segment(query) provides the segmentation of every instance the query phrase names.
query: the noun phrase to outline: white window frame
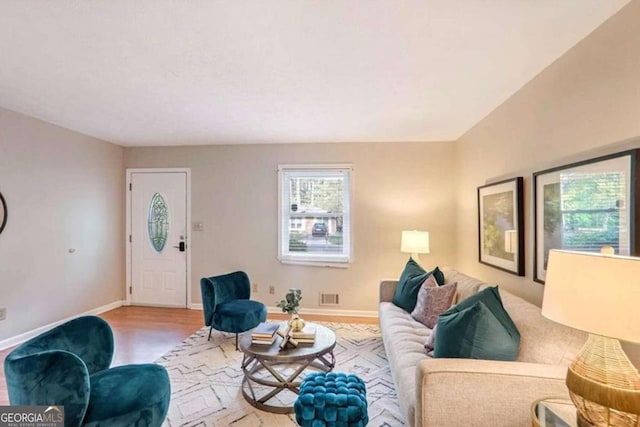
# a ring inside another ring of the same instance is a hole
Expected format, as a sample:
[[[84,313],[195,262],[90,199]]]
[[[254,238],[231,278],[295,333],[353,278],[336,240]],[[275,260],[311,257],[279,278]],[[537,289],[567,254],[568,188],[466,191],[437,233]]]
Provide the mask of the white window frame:
[[[278,166],[278,258],[281,263],[286,264],[347,268],[353,260],[353,229],[352,216],[353,168],[351,164],[286,164]],[[288,225],[290,221],[289,210],[283,208],[290,205],[288,188],[285,184],[286,174],[291,172],[311,172],[316,173],[325,171],[329,175],[339,172],[345,175],[345,193],[343,197],[343,252],[339,254],[316,254],[304,252],[292,252],[288,251],[289,241]]]

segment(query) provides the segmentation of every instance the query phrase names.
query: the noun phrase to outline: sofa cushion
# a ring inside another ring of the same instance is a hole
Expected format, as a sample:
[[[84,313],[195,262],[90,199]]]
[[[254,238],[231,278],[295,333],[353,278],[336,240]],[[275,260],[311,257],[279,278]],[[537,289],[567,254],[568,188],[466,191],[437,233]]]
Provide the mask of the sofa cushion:
[[[382,331],[382,337],[390,369],[398,396],[398,401],[406,420],[414,420],[416,404],[416,368],[420,361],[428,357],[425,353],[424,346],[427,337],[431,334],[431,330],[415,320],[404,310],[389,302],[382,302],[379,306],[379,319]],[[414,425],[412,421],[407,425]]]
[[[479,288],[484,284],[479,280],[450,268],[442,268],[446,279],[445,283],[450,283],[457,282],[457,289],[456,296],[454,300],[455,304],[478,292]]]
[[[167,413],[170,401],[171,390],[169,377],[165,368],[155,364],[137,364],[120,366],[95,373],[90,377],[91,387],[89,404],[83,422],[83,426],[93,427],[122,426],[156,426],[161,425]]]
[[[405,267],[402,273],[392,300],[395,305],[410,313],[415,307],[418,293],[422,284],[432,273],[439,285],[444,284],[444,275],[437,266],[434,270],[429,272],[425,271],[417,262],[410,258]]]
[[[433,328],[437,322],[438,316],[451,307],[456,291],[457,283],[452,283],[441,286],[438,286],[433,275],[427,278],[421,287],[419,291],[415,307],[411,314],[413,318],[428,327]]]

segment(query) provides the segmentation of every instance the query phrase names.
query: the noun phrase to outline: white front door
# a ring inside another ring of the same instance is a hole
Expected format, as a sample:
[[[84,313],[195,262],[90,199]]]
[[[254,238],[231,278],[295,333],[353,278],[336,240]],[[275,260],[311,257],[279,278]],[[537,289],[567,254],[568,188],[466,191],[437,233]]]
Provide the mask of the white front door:
[[[143,305],[187,307],[187,172],[145,172],[130,172],[130,271],[130,302],[135,305]]]

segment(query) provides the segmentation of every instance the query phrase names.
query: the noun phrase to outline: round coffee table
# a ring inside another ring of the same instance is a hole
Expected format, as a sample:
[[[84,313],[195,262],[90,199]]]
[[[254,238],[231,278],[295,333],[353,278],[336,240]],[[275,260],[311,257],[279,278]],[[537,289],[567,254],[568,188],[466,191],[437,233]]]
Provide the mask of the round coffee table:
[[[299,392],[299,387],[309,369],[325,372],[331,371],[335,365],[335,359],[333,352],[336,342],[336,334],[328,328],[315,323],[316,335],[314,344],[300,344],[295,348],[279,349],[282,337],[278,337],[272,345],[251,345],[251,333],[243,334],[240,340],[240,348],[244,354],[242,365],[244,376],[242,384],[242,393],[246,400],[252,405],[259,409],[274,413],[285,414],[294,413],[293,404]],[[283,323],[281,329],[286,328]]]

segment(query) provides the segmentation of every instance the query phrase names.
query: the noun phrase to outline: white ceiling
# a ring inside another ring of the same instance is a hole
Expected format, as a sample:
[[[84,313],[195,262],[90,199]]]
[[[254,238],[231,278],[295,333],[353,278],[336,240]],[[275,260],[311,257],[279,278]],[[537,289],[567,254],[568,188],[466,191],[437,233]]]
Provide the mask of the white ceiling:
[[[124,146],[250,143],[455,140],[624,5],[630,0],[224,0],[28,0],[0,0],[0,106]]]

